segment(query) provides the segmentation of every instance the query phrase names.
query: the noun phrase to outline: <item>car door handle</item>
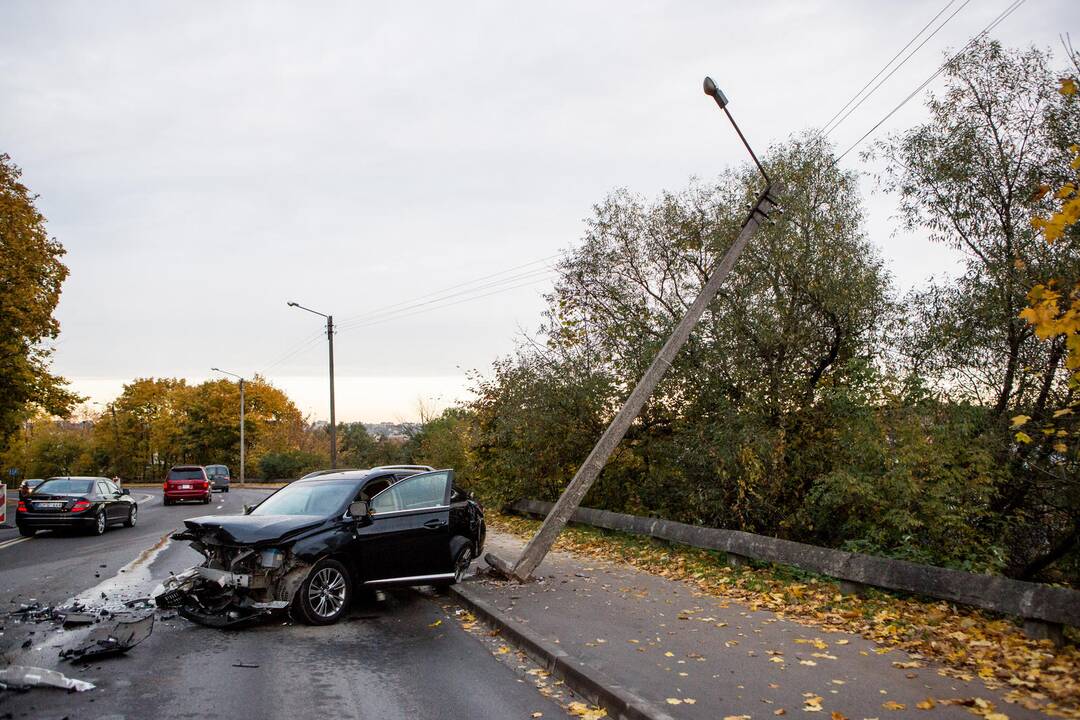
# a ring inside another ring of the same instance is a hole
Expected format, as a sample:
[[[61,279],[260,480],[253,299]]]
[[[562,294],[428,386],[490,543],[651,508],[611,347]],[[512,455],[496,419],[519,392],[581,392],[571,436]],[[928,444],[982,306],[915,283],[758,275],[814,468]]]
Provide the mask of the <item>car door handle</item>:
[[[428,529],[439,529],[446,526],[447,523],[441,520],[436,519],[432,519],[424,523],[424,527]]]

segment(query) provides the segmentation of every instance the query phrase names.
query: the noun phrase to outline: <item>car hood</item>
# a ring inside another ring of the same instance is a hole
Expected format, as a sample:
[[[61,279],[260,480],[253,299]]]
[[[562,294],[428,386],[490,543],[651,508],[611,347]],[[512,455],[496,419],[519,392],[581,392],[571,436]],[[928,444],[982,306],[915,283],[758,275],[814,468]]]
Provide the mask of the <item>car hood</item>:
[[[205,542],[232,545],[250,545],[286,541],[325,522],[324,517],[312,515],[215,515],[192,518],[184,521],[187,530],[174,537],[178,539],[195,539]]]

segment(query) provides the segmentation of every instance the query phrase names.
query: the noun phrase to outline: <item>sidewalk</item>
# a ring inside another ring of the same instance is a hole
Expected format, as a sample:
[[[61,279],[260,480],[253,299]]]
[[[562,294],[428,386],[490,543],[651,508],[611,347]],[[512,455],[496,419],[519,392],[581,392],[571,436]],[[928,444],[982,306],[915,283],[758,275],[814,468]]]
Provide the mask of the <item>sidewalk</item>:
[[[643,700],[654,709],[680,719],[762,718],[820,712],[824,718],[970,718],[973,714],[993,719],[1046,717],[1038,712],[1005,702],[1001,691],[990,691],[978,681],[965,682],[939,675],[935,668],[904,652],[882,648],[857,635],[804,626],[767,611],[752,611],[737,601],[707,595],[685,583],[642,572],[628,566],[553,551],[535,573],[537,581],[522,585],[481,576],[459,587],[463,596],[493,606],[507,621],[518,624]],[[486,550],[511,561],[517,558],[525,542],[505,533],[489,532]]]

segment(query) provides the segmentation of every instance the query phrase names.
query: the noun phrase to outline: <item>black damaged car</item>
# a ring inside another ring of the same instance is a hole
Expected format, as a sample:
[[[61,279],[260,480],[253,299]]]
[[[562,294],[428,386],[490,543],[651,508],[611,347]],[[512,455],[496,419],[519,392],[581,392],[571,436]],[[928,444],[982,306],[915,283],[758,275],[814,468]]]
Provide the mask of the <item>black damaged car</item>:
[[[185,529],[171,537],[187,541],[207,559],[200,565],[169,579],[156,599],[160,607],[176,607],[182,616],[203,624],[222,627],[251,622],[274,611],[289,608],[299,620],[318,625],[334,623],[345,613],[360,586],[449,585],[459,580],[482,549],[486,532],[482,506],[454,484],[454,473],[450,469],[418,473],[414,470],[380,468],[329,474],[293,482],[242,515],[207,516],[186,520]]]

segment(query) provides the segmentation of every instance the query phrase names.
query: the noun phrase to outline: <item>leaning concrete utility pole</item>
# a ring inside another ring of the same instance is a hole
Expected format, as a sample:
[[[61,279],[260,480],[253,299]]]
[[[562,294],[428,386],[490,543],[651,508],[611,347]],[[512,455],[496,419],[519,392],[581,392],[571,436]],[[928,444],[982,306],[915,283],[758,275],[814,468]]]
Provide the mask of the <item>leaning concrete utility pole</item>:
[[[729,118],[765,180],[766,186],[752,206],[733,244],[713,271],[701,291],[599,440],[513,566],[491,553],[484,556],[487,563],[504,575],[523,581],[527,580],[549,551],[560,533],[595,481],[617,446],[688,338],[709,304],[715,297],[750,238],[773,208],[779,208],[772,192],[780,193],[782,188],[772,183],[727,109],[728,99],[708,76],[704,82],[705,93],[712,97]]]

